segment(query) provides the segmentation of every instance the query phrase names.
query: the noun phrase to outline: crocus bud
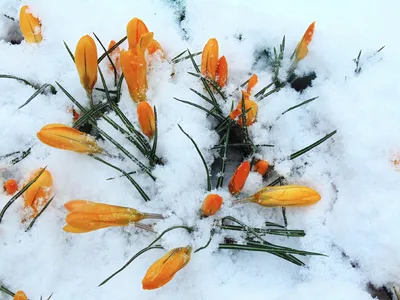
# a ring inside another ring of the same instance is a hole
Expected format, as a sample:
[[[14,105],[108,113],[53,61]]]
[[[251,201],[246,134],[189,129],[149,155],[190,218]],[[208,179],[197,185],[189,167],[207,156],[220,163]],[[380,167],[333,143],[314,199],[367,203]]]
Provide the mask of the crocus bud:
[[[254,167],[254,171],[257,172],[263,176],[267,173],[269,167],[269,163],[267,161],[263,160],[259,160],[255,163]]]
[[[148,290],[156,289],[161,287],[168,283],[174,276],[177,272],[187,265],[190,260],[192,248],[190,246],[186,246],[188,247],[176,248],[170,251],[150,266],[145,275],[142,282],[143,289]]]
[[[229,191],[232,195],[234,195],[238,193],[242,190],[244,186],[250,171],[250,165],[249,161],[245,161],[236,169],[233,175],[230,180],[228,187]]]
[[[258,80],[258,76],[255,74],[253,74],[250,78],[248,82],[247,93],[250,94],[251,94],[251,92],[255,85],[257,84]]]
[[[216,76],[216,73],[218,65],[218,60],[219,50],[218,41],[214,38],[210,38],[212,39],[209,39],[203,50],[202,54],[201,67],[201,74],[215,80]]]
[[[67,215],[66,220],[67,225],[64,226],[63,230],[72,233],[84,233],[104,228],[110,227],[127,226],[131,224],[144,228],[146,227],[138,222],[144,219],[163,219],[163,216],[160,214],[144,213],[132,208],[112,205],[83,200],[73,200],[66,203],[64,206],[70,213]]]
[[[95,153],[101,153],[102,149],[98,146],[94,138],[88,135],[69,126],[61,124],[48,124],[41,128],[41,129],[37,134],[38,139],[43,143],[49,146],[54,147],[60,149],[72,151],[82,153],[86,153],[90,154]]]
[[[30,207],[33,209],[34,213],[32,217],[36,216],[38,212],[38,207],[42,205],[46,204],[50,197],[52,190],[53,179],[51,174],[48,170],[44,170],[37,180],[24,192],[23,196],[25,200],[25,207]],[[34,179],[43,169],[36,169],[32,174],[29,179],[24,185],[24,186]]]
[[[217,194],[209,194],[204,200],[202,206],[202,212],[204,216],[209,216],[213,215],[219,210],[221,206],[223,201],[222,197]]]
[[[313,22],[307,29],[303,36],[301,40],[298,44],[295,51],[295,61],[297,62],[301,60],[307,55],[308,51],[308,46],[312,39],[314,32],[315,26],[315,22]]]
[[[152,108],[147,101],[143,101],[138,104],[137,109],[138,120],[142,131],[145,135],[151,139],[155,133],[155,116]]]
[[[147,27],[144,22],[140,19],[135,17],[128,22],[127,27],[127,35],[129,47],[130,51],[131,50],[136,48],[142,35],[149,32],[148,28]]]
[[[93,38],[88,35],[84,35],[78,42],[75,53],[75,63],[80,79],[81,84],[88,93],[92,93],[91,92],[97,80],[97,71],[98,66],[97,57],[97,48]]]
[[[42,41],[41,26],[39,19],[33,16],[29,11],[29,7],[25,5],[20,10],[19,22],[22,35],[23,35],[25,40],[29,43],[38,43]]]
[[[18,185],[15,179],[8,179],[4,184],[4,189],[8,195],[13,195],[18,189]]]
[[[223,56],[218,60],[218,64],[216,74],[216,81],[221,88],[225,87],[227,82],[228,70],[228,65],[225,56]]]
[[[14,295],[13,300],[28,300],[27,296],[26,295],[23,291],[19,291]]]
[[[120,61],[120,50],[119,46],[115,48],[109,55],[113,62],[117,72],[117,74],[120,74],[121,70]],[[116,45],[116,43],[113,39],[109,44],[108,49],[109,50]],[[110,62],[108,65],[110,71],[114,71],[114,68]]]
[[[245,112],[246,111],[247,111],[246,116],[246,126],[250,126],[255,122],[257,117],[258,107],[257,103],[254,101],[249,99],[249,95],[246,91],[242,91],[244,99]],[[230,114],[230,118],[233,120],[237,120],[237,123],[241,126],[243,126],[242,111],[242,101],[240,101],[237,106],[235,110],[233,110]]]
[[[281,207],[292,206],[304,206],[313,204],[319,201],[321,197],[318,192],[313,189],[306,186],[294,185],[287,185],[285,186],[269,186],[263,188],[253,195],[249,197],[235,201],[237,203],[242,203],[251,202],[256,203],[262,206],[268,207],[283,206]]]

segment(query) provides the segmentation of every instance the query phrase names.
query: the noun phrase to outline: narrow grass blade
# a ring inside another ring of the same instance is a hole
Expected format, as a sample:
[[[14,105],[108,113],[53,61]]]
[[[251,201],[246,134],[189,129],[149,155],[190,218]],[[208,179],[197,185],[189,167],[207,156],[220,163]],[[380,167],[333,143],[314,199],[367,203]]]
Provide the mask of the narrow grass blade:
[[[117,104],[119,102],[121,97],[121,93],[122,85],[124,77],[124,74],[121,74],[121,75],[118,82],[117,87],[117,96],[116,100]]]
[[[28,189],[32,184],[34,184],[43,173],[46,170],[47,166],[46,166],[30,181],[16,194],[8,201],[0,213],[0,224],[5,214],[5,213],[10,206]]]
[[[191,88],[189,88],[190,90],[203,99],[207,102],[215,107],[213,102],[208,98],[202,94],[195,90]]]
[[[186,50],[183,52],[177,57],[170,61],[175,64],[176,64],[180,62],[188,59],[191,58],[195,57],[203,53],[201,52],[194,53],[192,54],[179,59],[179,57],[183,55],[183,54],[188,51]]]
[[[304,101],[296,105],[291,107],[283,112],[281,115],[282,115],[294,109],[302,106],[315,100],[319,98],[318,96],[316,97],[314,97]]]
[[[1,285],[0,286],[0,291],[1,291],[7,294],[12,297],[16,296],[15,295],[14,293],[9,290],[5,287]]]
[[[150,154],[150,162],[151,166],[154,166],[156,161],[155,158],[156,156],[156,152],[158,140],[158,126],[157,111],[155,105],[154,107],[155,125],[155,131],[154,135],[152,148]]]
[[[28,232],[33,226],[36,221],[45,210],[48,207],[55,197],[55,194],[46,204],[43,208],[38,214],[31,222],[27,228],[26,228],[25,232]]]
[[[106,104],[102,103],[102,104],[97,105],[81,114],[79,118],[74,122],[73,127],[76,128],[83,125],[84,123],[89,122],[90,119],[93,118],[99,113],[107,107],[108,107],[108,104]]]
[[[175,97],[173,98],[178,101],[195,107],[206,112],[217,119],[217,120],[222,121],[224,120],[224,118],[217,114],[201,106],[191,102],[179,99]]]
[[[267,185],[270,186],[274,186],[280,183],[281,183],[281,181],[285,178],[281,177],[278,177],[278,178],[269,184]]]
[[[0,74],[0,78],[13,79],[20,81],[34,88],[34,89],[38,89],[38,87],[30,82],[22,78],[11,75],[4,74]]]
[[[206,243],[207,244],[195,250],[194,253],[196,253],[202,250],[207,248],[210,244],[213,237],[215,233],[215,231],[216,230],[212,229],[211,228],[210,235],[208,242]]]
[[[98,63],[99,63],[108,55],[114,50],[127,39],[127,36],[124,37],[120,40],[112,47],[104,53],[98,58]]]
[[[272,82],[263,88],[258,92],[256,93],[254,97],[257,99],[264,94],[266,90],[267,90],[276,83],[275,82],[274,80],[273,82]]]
[[[172,57],[171,62],[175,63],[173,62],[178,59],[188,51],[186,50],[185,50],[179,54],[173,58]]]
[[[330,133],[324,137],[312,144],[290,155],[290,160],[292,160],[302,155],[316,147],[321,144],[338,132],[335,129],[334,131]]]
[[[195,147],[203,163],[204,167],[206,171],[207,179],[207,190],[210,191],[211,191],[211,182],[209,170],[207,166],[207,164],[201,152],[193,138],[189,137],[191,136],[187,134],[179,124],[178,125],[179,129],[189,138]]]
[[[260,144],[242,143],[234,143],[232,144],[227,144],[227,147],[246,147],[250,146],[259,147],[274,147],[274,145],[270,144]],[[214,149],[218,149],[223,148],[226,146],[224,145],[217,145],[211,148]]]
[[[109,90],[108,92],[111,94],[116,94],[119,93],[115,90]],[[95,90],[102,92],[106,93],[105,92],[105,90],[101,88],[95,88]]]
[[[284,228],[282,229],[269,229],[257,228],[253,228],[254,231],[260,234],[264,234],[275,235],[291,237],[303,237],[306,235],[304,231],[305,230],[293,230]],[[242,226],[230,225],[224,225],[220,226],[221,229],[237,231],[246,231]]]
[[[224,179],[225,174],[226,164],[228,152],[228,145],[230,133],[233,121],[230,119],[228,119],[228,125],[225,137],[224,147],[222,148],[221,149],[221,165],[219,173],[219,178],[218,176],[216,187],[217,189],[222,187]],[[232,100],[231,111],[233,108],[234,103]]]
[[[14,165],[18,163],[28,156],[29,154],[30,156],[32,147],[30,147],[30,148],[23,152],[22,151],[22,155],[16,158],[11,161],[11,164]]]
[[[188,74],[193,75],[191,76],[197,77],[203,80],[207,83],[211,85],[217,92],[222,98],[223,99],[226,101],[226,97],[222,91],[221,87],[219,86],[217,82],[209,78],[205,77],[200,74],[191,72],[188,72]]]
[[[74,56],[70,49],[65,41],[63,41],[64,45],[70,56],[73,62],[75,63]]]
[[[117,86],[117,80],[118,82],[117,75],[117,70],[107,50],[104,46],[101,41],[95,33],[93,31],[93,34],[105,52],[106,55],[109,61],[113,68],[114,78],[114,85]]]
[[[29,103],[38,95],[42,93],[44,93],[45,90],[48,86],[50,89],[52,94],[56,94],[56,90],[54,86],[50,84],[44,84],[30,97],[29,97],[27,101],[19,107],[17,108],[19,109],[23,108],[25,106]]]
[[[272,90],[265,94],[264,94],[260,97],[257,99],[260,101],[272,94],[277,92],[285,86],[285,84],[283,84],[283,85],[276,88]]]
[[[113,165],[97,156],[90,154],[89,155],[89,156],[116,170],[122,173],[125,177],[129,178],[128,179],[134,186],[140,194],[145,201],[150,201],[150,199],[149,197],[140,186],[128,173],[121,169]]]
[[[127,174],[132,175],[132,174],[136,174],[136,171],[130,171],[132,172],[127,172]],[[106,179],[107,181],[112,180],[113,180],[117,177],[111,177]],[[125,175],[122,175],[118,176],[119,178],[123,177],[127,177]]]

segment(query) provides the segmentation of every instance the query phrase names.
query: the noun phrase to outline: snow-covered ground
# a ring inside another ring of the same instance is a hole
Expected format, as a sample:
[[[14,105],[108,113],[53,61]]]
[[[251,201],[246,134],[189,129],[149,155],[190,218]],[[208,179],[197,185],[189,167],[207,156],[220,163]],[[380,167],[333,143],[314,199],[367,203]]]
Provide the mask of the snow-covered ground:
[[[305,238],[271,239],[294,247],[329,255],[303,258],[308,267],[301,268],[266,253],[238,252],[216,249],[223,236],[218,232],[209,247],[193,255],[189,264],[177,274],[169,284],[155,291],[142,290],[141,281],[148,267],[165,252],[161,250],[149,251],[103,287],[97,285],[121,266],[135,253],[150,243],[156,235],[134,227],[106,229],[75,235],[63,231],[66,213],[63,204],[72,199],[83,199],[136,208],[143,211],[165,214],[169,218],[156,224],[158,233],[170,226],[183,224],[198,227],[192,236],[184,230],[177,230],[165,235],[161,243],[167,249],[190,244],[197,248],[207,243],[213,218],[199,219],[198,211],[206,194],[205,170],[190,140],[178,129],[178,123],[195,139],[210,167],[216,153],[209,149],[219,141],[211,120],[202,111],[175,101],[174,97],[204,104],[189,88],[202,89],[197,79],[186,73],[194,68],[189,60],[173,65],[156,57],[152,58],[149,76],[148,102],[157,107],[159,135],[158,155],[168,163],[155,169],[156,183],[144,174],[134,174],[135,178],[153,200],[145,203],[127,179],[105,180],[119,174],[88,156],[48,147],[37,140],[36,133],[47,123],[72,124],[71,102],[59,89],[56,95],[40,95],[22,109],[16,109],[34,93],[34,89],[15,80],[0,78],[0,155],[33,147],[31,155],[13,167],[1,161],[2,181],[13,176],[22,185],[33,169],[46,166],[53,176],[55,199],[28,233],[24,232],[27,224],[22,224],[23,199],[18,199],[7,212],[0,226],[0,283],[13,291],[24,290],[31,300],[54,293],[54,300],[86,299],[347,299],[373,299],[367,291],[367,284],[392,287],[400,282],[400,242],[398,214],[400,210],[400,174],[390,161],[400,150],[400,85],[395,81],[400,65],[398,30],[400,4],[397,0],[345,1],[314,1],[210,0],[164,1],[160,0],[124,1],[89,0],[51,1],[47,0],[23,1],[0,0],[0,74],[15,75],[40,84],[58,82],[84,105],[89,105],[75,67],[63,45],[64,40],[73,51],[80,37],[95,32],[105,44],[123,38],[128,20],[139,16],[154,33],[169,60],[187,48],[194,52],[201,51],[209,38],[214,37],[219,41],[220,55],[225,55],[229,66],[228,91],[232,91],[254,72],[260,77],[256,91],[271,82],[271,70],[255,63],[255,52],[278,45],[286,35],[286,62],[309,24],[316,20],[316,30],[306,58],[298,64],[297,73],[314,71],[317,75],[312,86],[300,94],[289,86],[259,102],[258,121],[249,129],[254,142],[274,144],[275,148],[261,148],[263,158],[274,164],[277,172],[291,183],[306,184],[321,193],[322,200],[310,207],[287,209],[288,227],[307,231]],[[281,210],[265,208],[251,204],[233,206],[226,185],[235,166],[231,166],[220,194],[225,201],[217,216],[232,215],[251,225],[260,226],[267,220],[282,223]],[[11,45],[8,41],[16,25],[2,14],[18,19],[20,7],[26,4],[42,20],[43,43]],[[290,154],[312,143],[335,129],[339,132],[319,147],[292,161],[284,159]],[[120,108],[136,123],[136,109],[124,82]],[[139,157],[138,151],[103,120],[98,125]],[[264,184],[260,175],[251,172],[243,193],[251,194]],[[286,109],[314,96],[320,96],[317,100],[281,116]],[[131,161],[112,161],[128,172],[138,169]],[[362,72],[356,75],[354,61],[361,49]],[[113,78],[104,61],[101,66],[111,87]],[[0,209],[11,197],[0,192]],[[116,149],[108,142],[100,143],[113,154]],[[370,59],[366,59],[385,44],[384,50]],[[0,299],[9,299],[7,295],[0,293]],[[178,19],[184,11],[184,21]],[[97,100],[104,95],[98,91]]]

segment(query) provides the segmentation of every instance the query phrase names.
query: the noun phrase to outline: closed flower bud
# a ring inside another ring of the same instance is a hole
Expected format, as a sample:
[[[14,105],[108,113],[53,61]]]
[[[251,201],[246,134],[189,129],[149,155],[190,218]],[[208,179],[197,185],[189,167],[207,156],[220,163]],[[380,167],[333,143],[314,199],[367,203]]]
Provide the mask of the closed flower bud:
[[[257,117],[258,107],[257,103],[254,101],[249,99],[249,95],[246,91],[242,91],[244,99],[245,112],[246,111],[247,111],[246,116],[246,126],[250,126],[255,122]],[[241,126],[243,126],[242,109],[242,101],[240,101],[237,106],[235,110],[233,110],[230,114],[230,118],[233,120],[237,120],[237,123]]]
[[[4,189],[8,195],[13,195],[18,189],[18,185],[15,179],[8,179],[4,184]]]
[[[23,291],[19,291],[14,295],[13,300],[28,300],[27,296],[26,295]]]
[[[41,26],[39,19],[33,16],[29,11],[29,7],[25,5],[20,10],[19,23],[21,32],[24,37],[25,40],[29,43],[38,43],[42,41]]]
[[[142,35],[149,32],[148,28],[142,20],[138,18],[132,18],[127,25],[127,35],[129,47],[130,50],[135,49],[136,49]]]
[[[321,197],[318,192],[313,189],[306,186],[294,185],[288,185],[284,186],[271,186],[265,187],[253,195],[249,197],[235,201],[237,203],[241,203],[252,202],[267,207],[273,207],[280,206],[284,207],[291,206],[304,206],[313,204],[319,201]]]
[[[97,71],[98,66],[97,55],[97,48],[95,43],[93,39],[88,35],[84,35],[78,42],[75,53],[75,63],[80,79],[81,84],[88,93],[92,93],[91,92],[97,80]]]
[[[147,101],[143,101],[138,104],[137,109],[138,120],[142,131],[145,135],[151,139],[154,136],[155,132],[155,116],[152,108]]]
[[[236,169],[233,175],[230,180],[228,187],[229,191],[232,195],[234,195],[238,193],[242,190],[244,186],[250,171],[250,165],[249,161],[245,161]]]
[[[225,87],[227,83],[228,69],[228,65],[225,56],[223,56],[219,59],[218,64],[218,65],[216,73],[216,81],[221,88]]]
[[[303,36],[301,40],[298,44],[295,51],[295,61],[297,62],[301,60],[307,55],[308,51],[308,46],[312,39],[314,32],[315,26],[315,22],[313,22],[307,29]]]
[[[263,176],[267,173],[269,167],[269,163],[267,161],[263,160],[258,160],[254,166],[254,171],[257,172]]]
[[[149,228],[151,226],[138,223],[140,221],[144,219],[163,219],[163,216],[160,214],[144,213],[132,208],[118,206],[100,203],[84,200],[73,200],[68,202],[63,206],[70,212],[66,218],[67,225],[64,226],[63,230],[71,233],[84,233],[104,228],[110,227],[127,226],[132,224],[145,229]]]
[[[250,78],[248,82],[247,93],[250,94],[251,94],[251,92],[255,85],[257,84],[258,80],[258,76],[255,74],[253,74]]]
[[[116,69],[117,74],[120,74],[121,70],[120,61],[120,50],[119,46],[115,48],[109,55],[113,62]],[[108,49],[109,50],[116,45],[116,43],[113,39],[109,44]],[[108,65],[110,71],[114,71],[114,68],[110,62]]]
[[[218,60],[219,50],[218,41],[214,38],[210,38],[212,39],[209,39],[203,50],[202,54],[201,67],[201,74],[215,80],[218,64]]]
[[[36,216],[38,212],[38,207],[46,204],[50,197],[52,190],[53,181],[51,173],[47,170],[45,170],[34,183],[24,192],[23,196],[25,200],[25,207],[30,207],[33,209],[34,213],[32,217]],[[29,179],[24,186],[34,179],[43,169],[38,169],[33,172]]]
[[[41,128],[41,129],[37,134],[38,139],[46,145],[60,149],[72,151],[82,153],[86,153],[90,154],[95,153],[101,153],[102,149],[98,146],[94,138],[88,135],[69,126],[61,124],[48,124]]]
[[[219,210],[221,206],[223,201],[222,197],[217,194],[209,194],[204,200],[202,206],[202,212],[204,216],[209,216],[213,215]]]
[[[187,265],[190,260],[192,248],[190,246],[186,246],[188,247],[176,248],[170,251],[150,266],[145,275],[142,282],[143,289],[148,290],[156,289],[161,287],[168,283],[174,276],[177,272]]]

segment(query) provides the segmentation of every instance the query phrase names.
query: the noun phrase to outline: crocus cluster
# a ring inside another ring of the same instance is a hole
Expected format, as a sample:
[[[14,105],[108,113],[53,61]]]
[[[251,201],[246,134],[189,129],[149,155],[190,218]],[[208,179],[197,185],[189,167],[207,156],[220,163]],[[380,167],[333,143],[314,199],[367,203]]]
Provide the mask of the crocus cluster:
[[[202,53],[201,68],[201,74],[217,82],[217,83],[221,88],[225,87],[227,83],[228,69],[228,65],[225,56],[219,58],[219,48],[218,41],[214,38],[209,39],[204,48]]]

